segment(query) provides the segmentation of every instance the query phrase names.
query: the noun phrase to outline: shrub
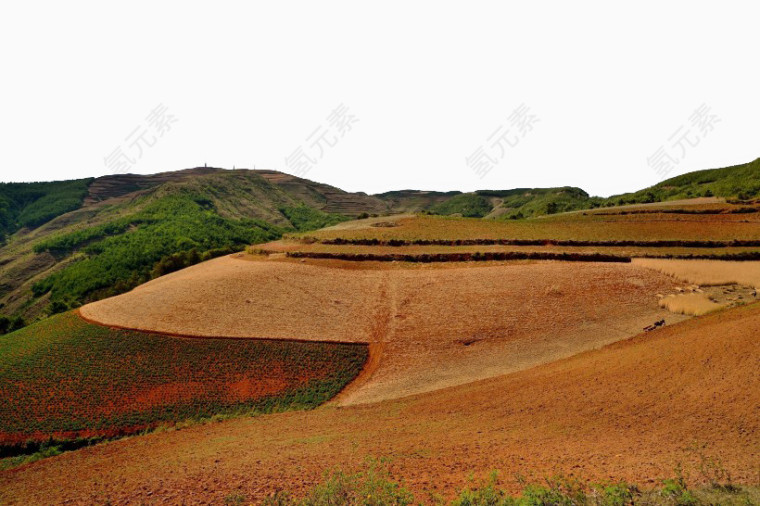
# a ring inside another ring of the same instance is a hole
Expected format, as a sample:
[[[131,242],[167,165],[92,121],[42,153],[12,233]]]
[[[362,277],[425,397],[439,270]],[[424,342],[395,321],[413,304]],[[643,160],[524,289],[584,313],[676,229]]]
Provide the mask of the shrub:
[[[26,326],[26,323],[23,317],[19,316],[11,317],[4,316],[0,316],[0,335],[2,335],[13,332],[22,328]]]
[[[318,506],[363,505],[367,506],[378,505],[396,505],[401,506],[411,504],[414,499],[413,494],[397,483],[391,481],[389,473],[376,460],[369,460],[366,470],[353,474],[348,474],[340,470],[335,470],[327,475],[325,482],[315,487],[301,503],[305,506]]]
[[[303,204],[297,206],[283,207],[279,210],[291,223],[296,230],[301,231],[306,231],[313,230],[337,224],[350,218],[342,215],[326,213]]]
[[[663,497],[670,499],[676,506],[689,506],[698,504],[698,502],[692,493],[688,489],[684,478],[679,472],[677,477],[672,479],[667,479],[663,481],[663,487],[660,493]]]
[[[623,482],[609,484],[602,484],[594,486],[594,494],[597,503],[606,506],[626,506],[633,503],[635,497],[638,493],[638,489],[635,487]]]
[[[497,472],[493,471],[486,482],[478,488],[472,490],[467,488],[460,492],[456,499],[452,502],[452,506],[495,506],[516,504],[516,501],[507,495],[504,491],[497,488]]]
[[[527,506],[542,506],[546,505],[565,506],[570,506],[583,505],[588,502],[588,498],[581,484],[576,480],[571,480],[560,476],[548,479],[545,486],[535,485],[528,485],[525,489],[521,498],[519,504]]]
[[[224,505],[239,505],[246,504],[246,499],[245,495],[238,493],[233,493],[226,496],[224,500]]]

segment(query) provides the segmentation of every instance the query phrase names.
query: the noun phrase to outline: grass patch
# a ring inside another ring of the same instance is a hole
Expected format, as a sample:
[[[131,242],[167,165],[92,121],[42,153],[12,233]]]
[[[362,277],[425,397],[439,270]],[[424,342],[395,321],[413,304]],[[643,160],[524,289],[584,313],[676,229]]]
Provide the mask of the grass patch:
[[[430,494],[426,502],[439,505],[462,506],[626,506],[630,505],[665,506],[737,505],[750,506],[760,504],[760,488],[735,486],[729,482],[715,483],[699,488],[690,488],[677,469],[675,478],[665,479],[657,487],[645,489],[625,482],[586,483],[576,479],[559,476],[548,478],[539,483],[527,483],[523,477],[516,477],[522,488],[522,493],[513,496],[502,488],[497,471],[492,472],[487,479],[460,490],[451,501],[438,494]],[[313,488],[300,498],[287,491],[279,491],[262,502],[269,506],[298,505],[302,506],[385,505],[407,505],[420,501],[403,484],[394,480],[384,466],[386,461],[369,460],[363,471],[348,473],[336,469],[327,473],[323,482]]]

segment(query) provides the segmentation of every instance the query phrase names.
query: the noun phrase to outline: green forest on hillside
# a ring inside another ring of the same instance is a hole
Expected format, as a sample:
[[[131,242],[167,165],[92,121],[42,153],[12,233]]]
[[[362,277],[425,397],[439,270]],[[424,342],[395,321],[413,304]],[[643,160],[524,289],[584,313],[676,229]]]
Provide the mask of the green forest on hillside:
[[[579,210],[630,204],[650,203],[701,197],[720,197],[739,200],[751,200],[760,196],[760,159],[749,163],[720,169],[714,169],[692,172],[671,178],[637,192],[617,195],[606,198],[589,196],[584,190],[576,187],[536,188],[519,188],[507,190],[479,190],[474,192],[458,194],[446,200],[427,207],[424,211],[431,214],[481,218],[493,214],[494,219],[519,219]]]
[[[87,194],[89,185],[94,179],[77,180],[54,182],[22,183],[0,183],[0,242],[4,241],[5,237],[24,227],[35,228],[56,217],[79,208]]]
[[[60,257],[73,254],[81,259],[37,283],[32,287],[36,297],[51,292],[52,312],[59,312],[92,300],[125,292],[154,277],[218,255],[241,250],[249,244],[272,240],[281,236],[283,230],[266,222],[250,219],[234,220],[221,217],[214,211],[212,203],[200,195],[180,194],[162,198],[149,205],[141,212],[93,228],[80,230],[56,237],[36,245],[35,252],[47,251]]]
[[[590,197],[584,190],[574,187],[519,189],[501,191],[478,191],[479,195],[498,197],[502,199],[501,207],[508,211],[498,217],[502,219],[517,219],[543,215],[549,215],[564,212],[599,207],[602,203],[603,199],[596,197]]]
[[[740,200],[750,200],[760,196],[760,158],[752,162],[720,169],[713,169],[691,172],[665,180],[651,187],[635,192],[609,197],[608,202],[614,205],[618,205],[638,203],[647,203],[701,197],[722,197]]]
[[[451,215],[456,214],[463,217],[478,218],[482,218],[491,212],[493,206],[487,199],[479,195],[470,193],[466,193],[457,195],[443,202],[434,205],[428,209],[429,214],[444,215]]]
[[[183,191],[156,200],[137,213],[111,221],[96,227],[82,229],[51,238],[36,245],[34,249],[36,253],[48,252],[59,258],[73,256],[77,261],[33,285],[34,295],[38,297],[51,293],[50,313],[57,313],[84,303],[125,292],[151,279],[214,257],[242,250],[249,245],[279,239],[285,231],[306,231],[334,224],[348,219],[344,216],[325,213],[302,204],[280,208],[283,215],[292,223],[292,227],[280,227],[259,219],[230,219],[219,215],[212,201],[197,193]]]

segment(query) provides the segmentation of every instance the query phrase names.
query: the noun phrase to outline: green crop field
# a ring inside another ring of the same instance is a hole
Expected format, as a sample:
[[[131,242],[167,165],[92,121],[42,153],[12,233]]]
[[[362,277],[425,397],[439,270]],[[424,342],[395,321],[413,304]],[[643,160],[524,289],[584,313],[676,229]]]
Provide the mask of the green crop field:
[[[248,339],[191,339],[112,329],[87,323],[74,313],[64,313],[0,338],[0,446],[8,447],[25,441],[123,435],[159,425],[217,415],[315,407],[334,396],[360,372],[368,354],[366,345]]]

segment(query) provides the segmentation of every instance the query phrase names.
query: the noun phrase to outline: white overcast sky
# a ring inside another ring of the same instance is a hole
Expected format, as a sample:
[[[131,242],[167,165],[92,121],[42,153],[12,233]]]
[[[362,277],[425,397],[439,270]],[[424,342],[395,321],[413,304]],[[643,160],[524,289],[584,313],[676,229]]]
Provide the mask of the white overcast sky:
[[[4,1],[0,6],[0,181],[60,180],[122,172],[149,173],[199,166],[262,168],[293,172],[285,158],[300,152],[315,161],[305,177],[352,191],[379,192],[394,189],[464,190],[567,185],[579,186],[598,196],[639,189],[663,179],[646,161],[661,149],[676,162],[670,174],[747,162],[759,157],[760,82],[757,2],[463,2],[313,2],[168,2],[131,0],[127,2]],[[354,118],[342,134],[327,118],[341,103]],[[174,120],[167,130],[145,118],[162,103]],[[520,130],[509,116],[523,104],[531,129]],[[492,167],[482,178],[467,163],[468,156]],[[702,104],[709,108],[701,124],[691,121]]]

